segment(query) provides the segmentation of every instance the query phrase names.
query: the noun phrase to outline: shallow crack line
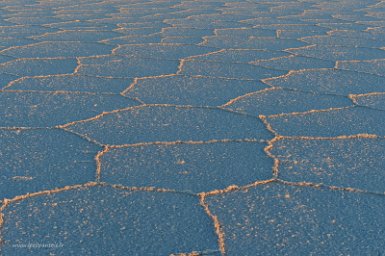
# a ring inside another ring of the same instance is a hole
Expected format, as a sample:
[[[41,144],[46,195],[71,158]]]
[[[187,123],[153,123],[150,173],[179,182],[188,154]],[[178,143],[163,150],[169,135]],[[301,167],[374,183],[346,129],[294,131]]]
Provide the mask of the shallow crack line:
[[[48,130],[57,129],[54,127],[16,127],[18,126],[10,127],[1,127],[0,125],[0,130],[5,130],[16,131],[33,130]]]
[[[226,103],[218,107],[221,108],[225,108],[232,105],[238,101],[253,95],[260,94],[272,91],[280,90],[282,88],[278,87],[267,87],[269,88],[264,88],[260,90],[244,94],[230,100]]]
[[[139,80],[152,79],[168,77],[172,77],[177,75],[175,74],[170,74],[166,75],[153,76],[141,77],[137,77],[133,78],[133,82],[125,89],[121,92],[119,93],[124,96],[130,92],[130,91],[134,89],[137,84]]]
[[[216,254],[221,252],[218,250],[204,250],[202,251],[194,251],[187,253],[172,253],[168,255],[170,256],[203,256],[218,255]]]
[[[293,75],[302,73],[307,72],[318,71],[322,71],[337,70],[334,68],[308,68],[310,69],[306,69],[290,70],[286,72],[288,73],[278,76],[261,79],[261,83],[262,82],[269,85],[274,87],[274,85],[270,84],[269,81],[272,81],[284,78],[287,78]],[[304,57],[306,57],[305,55]]]
[[[20,61],[37,60],[73,60],[76,58],[74,57],[66,57],[62,56],[54,57],[40,57],[22,58],[16,58],[12,56],[11,56],[4,54],[0,54],[2,56],[13,58],[15,59],[0,63],[0,66],[5,66],[11,63]]]
[[[276,183],[288,186],[305,187],[313,188],[318,189],[323,189],[333,191],[343,191],[353,193],[357,193],[373,195],[378,196],[385,196],[385,192],[377,192],[371,191],[355,188],[347,187],[343,187],[328,185],[321,183],[317,183],[304,181],[298,182],[292,182],[277,178],[273,178],[269,180],[256,181],[255,183],[239,187],[240,186],[232,185],[225,189],[219,190],[215,190],[208,192],[203,192],[198,195],[202,195],[202,194],[206,197],[212,196],[216,196],[232,192],[247,191],[251,188],[254,188],[258,186],[272,183]]]
[[[368,109],[377,111],[381,112],[385,112],[385,109],[382,109],[370,106],[359,104],[361,103],[354,103],[355,107],[360,108]]]
[[[344,110],[358,107],[354,105],[351,106],[341,107],[335,108],[331,108],[316,110],[310,110],[302,112],[296,112],[284,113],[269,115],[267,115],[267,118],[275,118],[293,116],[297,116],[306,115],[314,113],[319,113]]]
[[[251,64],[260,66],[264,67],[262,64],[265,62],[269,62],[277,60],[288,59],[297,57],[301,57],[314,60],[320,60],[325,61],[325,59],[321,59],[316,57],[304,56],[300,54],[296,53],[295,54],[286,52],[283,50],[281,51],[276,51],[278,52],[282,52],[290,54],[288,55],[282,56],[270,58],[268,59],[260,59],[253,61],[248,62],[248,64]],[[290,70],[293,71],[298,71],[296,70]],[[328,60],[331,62],[334,62],[330,60]],[[320,69],[322,69],[321,67]]]
[[[243,79],[223,77],[216,77],[200,75],[177,74],[175,74],[177,73],[173,74],[168,74],[155,76],[135,77],[132,83],[125,89],[120,93],[124,95],[129,93],[129,92],[133,90],[140,80],[155,79],[159,79],[171,77],[176,77],[197,78],[204,78],[221,80],[236,81],[259,81],[256,79]],[[184,65],[180,63],[179,64],[178,69],[179,69],[181,65]],[[113,78],[115,77],[106,77],[109,78]],[[115,78],[117,79],[123,79],[121,78]],[[97,76],[95,77],[100,77],[98,76]]]
[[[324,189],[332,191],[343,191],[353,193],[367,194],[371,195],[380,196],[385,196],[385,192],[382,193],[378,192],[369,191],[356,188],[346,187],[341,187],[323,184],[324,183],[315,183],[303,181],[304,182],[295,182],[287,181],[280,179],[276,179],[278,180],[274,181],[280,184],[291,186],[304,187],[309,187],[319,189]]]
[[[285,91],[298,92],[310,94],[317,95],[323,95],[327,96],[342,97],[351,100],[351,99],[348,95],[342,94],[333,93],[323,92],[317,92],[309,90],[310,91],[296,88],[284,87],[271,87],[274,88],[279,88],[281,90]]]
[[[102,29],[103,30],[87,29],[64,29],[54,32],[46,32],[42,34],[29,36],[26,37],[27,39],[40,40],[45,37],[53,35],[60,35],[69,32],[97,32],[95,33],[104,32],[111,32],[110,30],[106,30]],[[96,42],[94,41],[83,41],[82,39],[82,42]],[[49,41],[57,41],[52,39]],[[45,41],[47,40],[42,40]],[[58,41],[60,41],[59,39]]]
[[[183,58],[185,60],[193,60],[195,58],[204,57],[208,56],[213,55],[224,52],[227,50],[225,49],[220,49],[218,50],[206,53],[194,55]],[[218,48],[216,47],[209,47],[212,48]],[[204,48],[203,46],[202,48]]]
[[[96,182],[100,183],[101,179],[102,169],[102,159],[103,155],[109,152],[110,148],[108,146],[104,146],[102,150],[98,152],[94,159],[95,159],[96,165]]]
[[[196,74],[192,75],[186,74],[182,74],[178,76],[182,76],[196,78],[208,78],[221,80],[225,80],[244,81],[259,81],[259,79],[238,78],[226,77],[219,77],[204,75],[198,75]],[[98,78],[117,79],[123,80],[126,79],[132,79],[136,78],[132,76],[127,76],[119,77],[115,76],[95,75],[81,74],[77,73],[79,74],[68,74],[66,75],[82,76]],[[163,74],[158,76],[166,77],[171,76],[175,76],[178,74],[172,73],[168,74]],[[149,76],[147,77],[143,77],[146,78],[146,79],[157,78],[157,76]],[[138,78],[142,78],[142,77],[135,77]],[[178,60],[174,60],[172,61],[176,61]],[[283,70],[278,70],[281,71]]]
[[[136,34],[130,35],[126,35],[122,34],[122,36],[115,37],[101,40],[98,41],[99,43],[111,46],[113,46],[120,45],[113,42],[115,40],[123,39],[140,38],[150,38],[155,36],[159,36],[161,39],[161,35],[162,36],[160,32],[156,32],[154,33],[143,35],[134,35]],[[118,33],[122,33],[118,31],[119,29],[115,30],[111,30]],[[160,43],[165,43],[161,41]],[[130,44],[125,44],[128,45]]]
[[[165,36],[167,37],[163,37],[160,42],[163,43],[165,43],[164,40],[171,39],[181,39],[179,38],[187,39],[185,38],[191,39],[200,38],[201,40],[201,37],[197,36]],[[195,45],[199,46],[200,42]]]
[[[230,50],[237,51],[261,51],[268,52],[266,51],[273,52],[284,52],[283,50],[275,51],[264,49],[248,49],[240,48],[242,49],[232,48],[225,48],[227,49],[222,49],[215,51],[203,54],[194,55],[179,59],[148,57],[137,57],[137,59],[148,60],[152,60],[175,61],[181,61],[181,60],[185,61],[205,63],[219,63],[240,64],[258,66],[250,63],[251,62],[233,62],[235,61],[229,62],[224,61],[208,60],[200,60],[195,58],[213,55],[219,53],[225,52]],[[77,57],[81,63],[81,59],[94,59],[110,57],[133,57],[127,54],[112,53],[114,54],[109,54],[97,55]],[[281,70],[287,71],[284,69],[277,69],[269,67],[264,67],[264,68],[277,71],[283,71]],[[96,64],[79,64],[83,66],[92,65],[98,65]],[[131,46],[131,45],[135,46],[137,44],[127,44],[122,46]],[[302,56],[294,53],[288,53],[288,54],[298,56]],[[271,60],[269,59],[261,59],[264,60]],[[138,45],[141,46],[146,46],[144,45]],[[323,60],[322,58],[318,60]],[[302,57],[308,57],[304,56]],[[196,46],[198,45],[193,45]],[[212,48],[214,47],[209,47]]]
[[[218,61],[212,60],[214,61],[210,61],[195,59],[183,59],[184,62],[201,63],[215,63],[226,64],[243,65],[249,65],[250,67],[259,68],[263,68],[268,70],[277,71],[283,71],[287,72],[287,69],[283,69],[275,68],[259,65],[251,64],[247,62],[244,63],[240,62],[234,62]]]
[[[75,76],[75,74],[71,73],[69,74],[57,74],[49,75],[31,76],[23,76],[11,81],[0,90],[5,90],[9,88],[14,85],[14,84],[19,82],[22,81],[29,79],[41,79],[53,77],[60,77]]]
[[[231,113],[237,115],[244,116],[249,118],[258,119],[256,116],[245,113],[237,112],[230,109],[221,108],[217,107],[209,106],[201,106],[185,105],[163,104],[142,104],[144,105],[132,106],[128,107],[119,109],[117,109],[110,111],[106,111],[101,113],[97,115],[86,119],[74,121],[65,124],[54,126],[57,128],[66,128],[73,125],[80,123],[83,123],[91,121],[97,120],[107,115],[110,115],[116,113],[133,110],[137,109],[141,109],[151,107],[157,108],[164,107],[168,107],[178,109],[200,109],[217,110],[226,112]]]
[[[114,76],[96,75],[89,75],[82,73],[76,73],[72,75],[81,76],[85,76],[97,78],[117,79],[122,79],[120,80],[129,79],[133,79],[136,77],[130,76]],[[158,75],[161,77],[175,76],[177,74],[173,73],[165,73],[167,74]],[[82,64],[82,66],[88,66],[93,65],[95,64]],[[176,62],[178,61],[176,60],[172,60]],[[155,60],[157,60],[156,58]]]
[[[99,95],[118,96],[122,96],[118,93],[100,92],[76,91],[72,91],[58,90],[48,91],[50,90],[28,90],[18,89],[14,90],[10,89],[0,89],[0,93],[4,92],[11,93],[31,93],[48,94],[57,95],[61,94],[76,95]]]
[[[133,77],[120,77],[106,76],[96,75],[82,74],[78,74],[72,73],[70,74],[58,74],[46,75],[30,76],[26,76],[20,77],[16,79],[9,82],[2,90],[6,89],[16,83],[27,79],[41,79],[59,77],[83,77],[100,78],[116,80],[122,80],[133,79]],[[4,73],[2,74],[6,74],[13,75],[9,73]]]
[[[81,138],[82,139],[94,144],[101,147],[104,147],[105,145],[96,140],[93,139],[83,134],[78,133],[69,129],[66,128],[68,127],[63,127],[59,125],[59,126],[54,127],[51,129],[59,129],[71,134],[75,135]]]
[[[385,136],[382,136],[374,134],[367,134],[362,134],[346,135],[342,135],[331,137],[309,136],[285,136],[279,135],[275,141],[275,142],[279,140],[341,140],[360,139],[385,139]]]
[[[345,63],[369,63],[384,62],[385,60],[385,58],[381,58],[379,59],[363,60],[338,60],[337,59],[335,68],[340,69],[340,64]],[[364,72],[362,71],[356,71],[359,72]]]
[[[199,195],[198,193],[200,205],[202,206],[205,212],[212,221],[214,226],[215,232],[217,236],[218,242],[218,246],[221,253],[221,255],[226,255],[225,238],[225,234],[222,228],[222,226],[217,216],[213,214],[210,210],[209,206],[206,201],[206,194],[204,193],[200,193]]]
[[[329,47],[337,46],[342,48],[357,49],[369,49],[384,50],[384,47],[373,47],[355,46],[337,45],[324,45],[313,44],[309,45],[300,47],[288,48],[284,49],[284,51],[294,54],[298,54],[295,52],[289,52],[293,50],[306,49],[310,49],[317,46],[331,46]],[[300,41],[299,39],[298,41]],[[301,42],[303,42],[302,40]],[[305,43],[307,43],[306,41]]]
[[[116,54],[115,52],[119,49],[126,46],[197,46],[196,44],[180,43],[137,43],[133,44],[118,44],[118,46],[112,49],[110,55],[114,55],[117,56],[121,54]],[[221,48],[215,47],[206,47],[208,48],[216,49],[221,50]],[[205,47],[201,47],[204,48],[206,48]],[[1,50],[0,53],[1,55]],[[199,56],[198,54],[197,56]]]
[[[243,139],[215,139],[204,141],[199,141],[189,140],[185,141],[181,140],[171,141],[162,141],[144,142],[129,144],[114,144],[116,145],[106,144],[105,146],[109,148],[110,149],[118,149],[134,147],[141,147],[157,145],[162,146],[184,145],[203,145],[207,144],[224,143],[266,143],[266,140],[260,139],[252,139],[247,138]]]
[[[59,42],[57,41],[37,41],[39,42],[24,45],[14,46],[13,46],[0,50],[0,54],[4,54],[4,52],[15,49],[26,48],[33,46],[38,46],[42,44],[55,42]],[[91,41],[93,42],[88,42],[88,44],[93,45],[101,45],[105,46],[106,44],[99,43],[96,41]],[[85,41],[77,40],[73,40],[69,41],[64,41],[67,43],[82,43]],[[15,58],[18,58],[12,55],[8,55]],[[86,57],[91,57],[95,55],[90,55],[92,56],[83,56]]]
[[[343,68],[336,66],[335,70],[336,69],[344,71],[348,71],[357,73],[366,74],[372,75],[380,77],[384,77],[385,75],[381,75],[377,73],[367,72],[369,71],[356,70],[345,68]],[[356,62],[363,62],[365,61],[361,61],[359,60]],[[343,61],[337,61],[340,63]]]
[[[261,90],[252,92],[244,95],[238,96],[238,98],[242,98],[244,96],[253,94],[257,94],[266,91],[264,90],[269,91],[268,89],[275,90],[280,90],[284,91],[297,92],[309,94],[318,95],[332,96],[337,97],[342,97],[351,100],[350,96],[348,95],[334,93],[322,92],[317,92],[309,90],[305,90],[296,88],[286,87],[274,86],[270,84],[263,82],[264,79],[262,79],[261,82],[270,87],[266,88],[265,88]],[[351,94],[354,95],[356,94]]]
[[[180,59],[180,61],[177,70],[176,75],[178,75],[183,72],[184,65],[187,61],[191,61],[195,58],[204,57],[204,56],[208,56],[223,52],[224,50],[225,49],[221,49],[219,50],[203,54],[201,54],[195,55]]]

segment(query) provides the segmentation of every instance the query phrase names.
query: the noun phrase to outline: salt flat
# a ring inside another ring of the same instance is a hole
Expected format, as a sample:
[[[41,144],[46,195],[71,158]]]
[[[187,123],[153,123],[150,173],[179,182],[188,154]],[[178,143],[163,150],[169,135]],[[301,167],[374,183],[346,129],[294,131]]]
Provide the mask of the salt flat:
[[[262,1],[202,0],[39,0],[0,0],[0,255],[134,255],[205,256],[310,255],[385,255],[385,1],[373,0],[266,0]]]

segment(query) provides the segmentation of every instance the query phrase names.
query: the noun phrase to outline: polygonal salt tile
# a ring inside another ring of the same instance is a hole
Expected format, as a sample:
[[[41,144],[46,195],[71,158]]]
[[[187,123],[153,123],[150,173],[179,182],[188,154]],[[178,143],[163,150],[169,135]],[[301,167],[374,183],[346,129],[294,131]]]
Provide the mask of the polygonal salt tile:
[[[9,73],[20,76],[39,76],[59,74],[68,74],[73,73],[77,65],[77,59],[17,59],[15,60],[0,64],[0,73]]]
[[[368,27],[365,31],[365,32],[371,34],[369,35],[378,36],[383,36],[381,37],[385,36],[385,28],[383,27],[372,27],[366,26]]]
[[[109,38],[117,37],[121,35],[121,34],[115,32],[95,30],[71,30],[66,31],[63,31],[43,34],[41,35],[29,37],[31,38],[38,41],[82,41],[97,42],[97,41]]]
[[[384,85],[385,81],[385,78],[377,75],[361,73],[335,69],[317,69],[313,70],[306,70],[291,72],[286,76],[272,79],[265,80],[265,82],[273,86],[297,89],[305,91],[336,94],[343,95],[354,94],[358,94],[381,91],[385,91]]]
[[[325,33],[331,29],[327,29],[320,27],[316,26],[318,25],[306,24],[259,24],[261,25],[256,25],[255,28],[266,29],[264,30],[283,31],[302,31],[305,33],[311,31],[319,31],[319,35]]]
[[[253,64],[267,68],[277,69],[290,71],[291,70],[313,69],[318,68],[332,68],[335,66],[335,62],[333,61],[324,60],[313,58],[298,56],[292,55],[290,56],[285,56],[280,58],[276,58],[269,60],[262,60],[253,62]]]
[[[352,102],[346,97],[331,95],[319,94],[296,91],[277,89],[272,90],[266,90],[245,95],[234,100],[227,105],[225,105],[227,109],[258,116],[259,115],[268,115],[285,113],[296,112],[302,112],[317,109],[326,109],[334,107],[340,107],[351,106]]]
[[[328,28],[331,30],[351,30],[362,31],[368,28],[368,25],[358,24],[354,22],[350,22],[346,23],[320,23],[316,25],[318,26]]]
[[[292,115],[276,116],[268,117],[267,120],[272,126],[275,131],[282,135],[293,136],[315,136],[330,137],[347,135],[366,134],[375,134],[381,136],[385,136],[385,128],[383,124],[385,123],[385,116],[382,111],[359,107],[355,107],[353,108],[332,110],[324,112],[316,112]]]
[[[385,26],[385,20],[370,20],[368,21],[363,20],[359,21],[355,22],[355,23],[368,26],[369,27],[380,27]]]
[[[13,17],[5,19],[8,22],[10,22],[14,24],[27,25],[43,25],[45,24],[59,22],[63,20],[56,18],[46,14],[45,15],[33,16],[29,16],[29,15]]]
[[[274,143],[271,153],[280,160],[279,177],[284,180],[296,182],[303,182],[322,183],[331,186],[355,188],[368,191],[381,193],[385,192],[385,185],[383,182],[385,175],[383,168],[385,165],[385,139],[361,138],[359,139],[314,140],[281,140]]]
[[[191,15],[186,18],[188,19],[205,21],[210,22],[216,23],[214,22],[221,22],[226,21],[237,22],[246,19],[251,16],[250,14],[234,13],[227,13],[226,11],[221,13],[217,13],[219,12],[217,11],[212,12],[211,10],[201,10],[197,9],[197,10],[202,13],[196,13],[195,15]]]
[[[149,15],[164,14],[169,14],[174,11],[173,10],[172,8],[164,6],[156,8],[150,8],[140,5],[139,5],[136,7],[128,8],[130,7],[124,7],[119,9],[119,14],[117,15],[110,15],[114,17],[116,16],[123,15],[125,15],[131,17],[140,17]]]
[[[380,20],[374,17],[371,17],[367,15],[362,15],[362,13],[357,13],[357,12],[355,13],[339,14],[335,14],[334,17],[340,20],[354,22],[360,23],[363,21],[377,21]]]
[[[214,48],[201,46],[180,44],[148,44],[144,45],[123,45],[118,48],[114,51],[115,54],[126,55],[135,58],[149,58],[171,60],[178,60],[182,58],[186,58],[192,56],[210,53],[219,50]]]
[[[116,16],[118,17],[111,17],[105,18],[91,19],[86,21],[88,22],[98,24],[106,24],[110,26],[115,26],[118,24],[122,23],[126,23],[141,22],[141,21],[145,22],[147,21],[151,21],[151,19],[150,19],[146,20],[142,19],[138,19],[133,17],[124,16],[126,17]],[[156,20],[154,19],[152,19],[152,20]]]
[[[305,41],[300,38],[310,36],[324,35],[325,34],[327,30],[326,28],[324,33],[319,30],[304,30],[306,31],[298,30],[279,30],[275,33],[277,33],[277,37],[281,39],[301,39],[301,41]]]
[[[255,26],[277,25],[314,25],[317,23],[315,22],[310,22],[305,20],[295,19],[281,19],[270,15],[266,17],[261,17],[248,19],[242,21],[242,24],[246,25]]]
[[[20,77],[10,74],[8,74],[0,73],[0,89],[4,88],[8,83],[19,78]]]
[[[33,92],[8,92],[4,91],[0,93],[0,127],[43,127],[59,125],[78,120],[89,118],[106,111],[137,105],[138,104],[134,101],[118,95],[88,94],[61,93],[49,92],[45,93]]]
[[[162,37],[161,43],[165,43],[182,44],[200,44],[203,40],[202,38],[198,37],[164,37],[163,39]]]
[[[339,69],[347,70],[356,71],[374,74],[381,76],[385,76],[385,59],[373,59],[375,60],[359,61],[341,61],[337,62],[336,67]]]
[[[288,56],[288,53],[284,52],[277,51],[255,50],[230,49],[229,49],[223,49],[221,51],[202,56],[198,56],[191,59],[193,60],[205,62],[209,62],[242,63],[248,63],[254,61],[267,59],[283,57],[284,56]]]
[[[385,238],[381,232],[385,227],[384,222],[377,221],[385,218],[383,207],[385,200],[383,196],[303,187],[289,186],[273,183],[261,185],[246,191],[233,192],[206,198],[210,211],[217,217],[223,231],[226,255],[242,255],[246,256],[261,255],[291,255],[295,254],[308,255],[338,254],[355,255],[367,254],[372,255],[381,254]]]
[[[119,190],[109,187],[90,187],[67,190],[57,193],[47,194],[28,198],[10,204],[3,211],[3,218],[4,222],[0,231],[3,239],[2,252],[8,255],[22,254],[27,255],[72,254],[93,255],[169,255],[174,253],[193,252],[218,251],[217,239],[211,219],[206,214],[200,205],[197,197],[185,194],[150,191],[139,191]],[[42,240],[46,244],[55,244],[51,247],[17,247],[18,244],[41,243]]]
[[[257,66],[255,65],[240,63],[232,63],[210,62],[203,62],[191,60],[184,62],[180,74],[185,75],[193,75],[213,77],[234,79],[255,80],[284,75],[286,71],[275,70]]]
[[[346,33],[333,33],[329,35],[309,37],[304,37],[300,39],[311,44],[324,45],[333,45],[357,47],[375,47],[379,48],[381,47],[385,47],[385,35],[381,36],[375,36],[365,32],[357,33],[359,32],[349,31],[350,33],[344,32]]]
[[[15,60],[15,58],[7,56],[1,55],[0,56],[0,65],[3,63],[13,60]]]
[[[188,36],[193,37],[191,36],[198,37],[202,37],[204,36],[213,34],[213,30],[207,29],[201,29],[189,28],[171,27],[167,27],[162,30],[161,35],[165,37],[168,36]]]
[[[97,119],[76,123],[66,128],[70,130],[93,138],[105,144],[115,145],[141,143],[141,142],[174,141],[205,141],[217,139],[270,139],[272,136],[265,128],[262,122],[256,118],[241,115],[218,109],[183,107],[146,106],[148,107],[137,107],[104,115]]]
[[[59,75],[61,76],[37,77],[29,77],[24,79],[20,79],[12,84],[12,86],[7,88],[12,90],[43,91],[72,91],[83,92],[106,93],[114,93],[118,94],[126,88],[132,83],[133,79],[106,78],[98,77],[83,76],[71,75]]]
[[[263,150],[266,145],[265,143],[251,143],[227,142],[225,143],[197,144],[167,145],[168,146],[156,145],[124,148],[111,150],[102,156],[101,161],[102,165],[101,170],[101,180],[110,183],[117,184],[121,184],[125,186],[147,186],[173,189],[181,191],[190,191],[196,193],[204,191],[210,191],[218,189],[223,189],[231,185],[236,185],[240,186],[250,184],[258,180],[267,180],[272,178],[272,172],[273,160],[267,156]]]
[[[138,98],[148,104],[171,104],[184,105],[207,106],[218,106],[224,104],[231,99],[241,95],[266,88],[266,85],[260,82],[254,81],[244,81],[221,79],[188,77],[182,76],[174,76],[170,77],[147,79],[139,80],[131,90],[126,95],[133,98]]]
[[[111,30],[116,28],[116,25],[111,24],[97,23],[93,22],[76,20],[71,20],[73,21],[69,21],[56,23],[45,24],[44,27],[51,28],[53,28],[63,30],[73,29],[78,30],[88,30],[92,29],[105,30]],[[43,34],[41,33],[34,33],[34,35],[39,34]]]
[[[52,32],[56,32],[58,30],[57,29],[46,27],[41,26],[21,25],[14,25],[12,26],[4,26],[0,27],[0,34],[9,37],[9,36],[21,38],[41,34]]]
[[[15,36],[5,36],[7,37],[0,36],[0,49],[3,50],[4,50],[8,48],[19,46],[23,46],[36,43],[37,42],[31,39],[22,38]]]
[[[201,20],[195,19],[175,19],[169,18],[171,19],[167,19],[163,20],[164,23],[169,24],[175,27],[197,28],[202,29],[208,29],[229,28],[240,28],[248,26],[247,24],[240,23],[236,21],[220,21],[222,20],[214,21],[210,21],[199,19]]]
[[[287,50],[292,53],[304,56],[336,61],[341,60],[366,60],[380,58],[385,58],[385,51],[380,49],[359,47],[348,46],[328,45],[313,45],[311,46],[294,49]]]
[[[151,35],[145,36],[139,35],[125,36],[121,36],[109,39],[99,41],[100,43],[116,45],[129,44],[142,44],[157,43],[161,43],[162,37],[158,34],[153,34]]]
[[[12,198],[19,195],[57,188],[69,185],[79,184],[94,180],[96,175],[96,166],[94,157],[101,148],[77,136],[60,130],[43,130],[0,130],[0,160],[2,164],[0,166],[0,200],[7,198]]]
[[[385,93],[372,93],[372,94],[353,96],[352,96],[354,100],[357,105],[364,106],[385,111]]]
[[[81,9],[75,12],[71,11],[72,12],[63,12],[57,11],[55,17],[63,20],[75,20],[80,18],[85,19],[94,19],[98,18],[107,17],[107,13],[99,13],[93,9],[92,12],[93,13],[89,12],[89,7],[88,10],[81,10]]]
[[[215,36],[208,37],[211,38],[215,38],[216,36],[221,37],[231,37],[235,38],[254,37],[274,37],[276,36],[276,32],[272,30],[268,30],[255,28],[241,28],[237,29],[221,29],[215,30]]]
[[[33,58],[56,57],[75,57],[95,55],[111,54],[112,46],[95,43],[85,42],[66,42],[41,42],[33,44],[18,47],[7,49],[0,51],[0,53],[18,58]]]
[[[263,49],[267,50],[276,51],[282,50],[290,48],[296,48],[305,46],[310,44],[301,41],[289,39],[279,39],[271,37],[272,38],[256,37],[243,37],[221,36],[210,36],[212,37],[207,37],[205,45],[210,47],[225,48],[229,48],[252,49]]]
[[[94,58],[81,58],[81,65],[77,71],[77,74],[82,75],[102,76],[122,78],[128,78],[141,77],[156,76],[174,74],[178,71],[179,61],[175,60],[147,59],[138,59],[134,56],[117,56],[114,55],[110,56],[106,56]]]
[[[156,28],[154,27],[162,29],[163,28],[169,28],[169,25],[162,22],[154,22],[151,21],[147,22],[139,22],[125,23],[115,24],[120,28],[146,28],[151,27]]]
[[[161,32],[161,28],[157,27],[146,27],[142,28],[121,28],[115,29],[112,31],[117,32],[122,35],[131,36],[146,36],[157,33]]]

